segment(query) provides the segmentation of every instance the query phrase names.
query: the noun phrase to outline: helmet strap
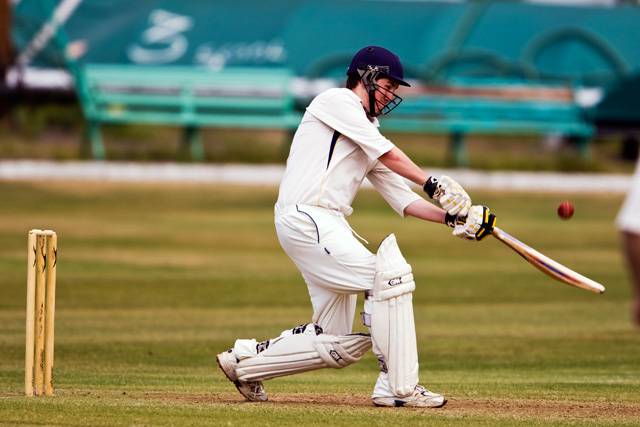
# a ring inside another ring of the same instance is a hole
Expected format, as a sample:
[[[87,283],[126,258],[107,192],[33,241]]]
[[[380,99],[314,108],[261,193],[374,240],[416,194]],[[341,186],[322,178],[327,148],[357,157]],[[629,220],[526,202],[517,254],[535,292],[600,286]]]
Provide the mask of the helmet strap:
[[[369,101],[369,115],[373,117],[375,117],[379,115],[376,111],[375,89],[369,89],[371,90],[367,90]]]
[[[385,66],[375,66],[369,65],[364,69],[358,69],[358,72],[365,88],[368,94],[369,102],[369,116],[375,117],[381,114],[376,111],[376,101],[375,97],[376,87],[375,81],[377,80],[378,76],[381,72],[388,72],[389,67]]]

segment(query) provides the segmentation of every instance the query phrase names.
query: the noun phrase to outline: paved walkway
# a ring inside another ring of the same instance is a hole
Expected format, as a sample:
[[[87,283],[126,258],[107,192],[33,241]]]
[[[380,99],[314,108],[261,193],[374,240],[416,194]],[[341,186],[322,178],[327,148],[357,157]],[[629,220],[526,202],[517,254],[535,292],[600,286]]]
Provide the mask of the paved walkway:
[[[0,180],[130,182],[223,183],[272,186],[277,185],[284,171],[284,165],[231,165],[160,163],[99,162],[88,161],[84,162],[21,161],[0,161]],[[604,192],[621,193],[626,192],[630,185],[631,176],[623,174],[604,174],[529,172],[508,172],[504,171],[484,172],[460,169],[453,170],[441,169],[429,169],[429,173],[437,175],[446,174],[456,178],[465,188],[476,189],[564,192]]]

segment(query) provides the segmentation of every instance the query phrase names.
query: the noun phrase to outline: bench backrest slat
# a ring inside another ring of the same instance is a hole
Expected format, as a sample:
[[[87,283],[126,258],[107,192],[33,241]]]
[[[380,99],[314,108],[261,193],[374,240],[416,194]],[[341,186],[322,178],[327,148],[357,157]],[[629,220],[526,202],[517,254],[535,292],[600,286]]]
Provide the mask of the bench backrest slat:
[[[538,133],[543,134],[551,132],[574,133],[591,136],[594,128],[584,119],[582,109],[574,102],[571,88],[561,85],[547,86],[519,81],[470,79],[450,82],[448,87],[444,85],[416,87],[410,89],[402,104],[387,117],[381,118],[381,124],[383,129],[405,132],[470,133]]]
[[[295,105],[290,86],[293,76],[289,70],[276,68],[231,68],[215,71],[204,67],[176,66],[152,66],[97,64],[86,64],[82,69],[85,90],[82,96],[83,106],[87,115],[96,120],[127,122],[161,122],[193,124],[199,123],[217,126],[227,124],[231,126],[238,123],[271,127],[292,127],[295,119],[300,116],[294,111]]]

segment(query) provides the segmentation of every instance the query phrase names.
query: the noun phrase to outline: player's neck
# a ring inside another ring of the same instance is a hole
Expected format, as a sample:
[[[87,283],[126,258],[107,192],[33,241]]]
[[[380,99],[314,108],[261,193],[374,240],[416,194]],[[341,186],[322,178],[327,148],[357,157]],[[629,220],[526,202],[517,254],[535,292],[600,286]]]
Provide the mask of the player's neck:
[[[374,121],[374,117],[370,115],[368,110],[369,100],[369,94],[365,88],[362,84],[358,84],[355,88],[351,89],[360,99],[361,103],[366,114],[368,119],[372,122]]]

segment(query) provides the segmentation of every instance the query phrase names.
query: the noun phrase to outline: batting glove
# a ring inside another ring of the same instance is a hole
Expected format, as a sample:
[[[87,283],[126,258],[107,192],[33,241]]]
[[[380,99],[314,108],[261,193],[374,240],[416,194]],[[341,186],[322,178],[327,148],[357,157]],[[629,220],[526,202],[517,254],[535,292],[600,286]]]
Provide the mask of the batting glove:
[[[455,215],[463,217],[467,215],[471,206],[471,199],[461,185],[448,176],[443,175],[439,178],[429,177],[423,187],[424,191],[428,194],[431,199],[437,200],[441,207],[450,215]]]
[[[452,234],[457,237],[480,241],[487,236],[491,234],[496,223],[496,216],[490,213],[490,211],[488,207],[480,205],[474,205],[469,210],[468,216],[465,218],[459,216],[454,219],[456,220],[451,221],[451,217],[445,219],[445,221],[449,220],[448,225],[454,227]]]

